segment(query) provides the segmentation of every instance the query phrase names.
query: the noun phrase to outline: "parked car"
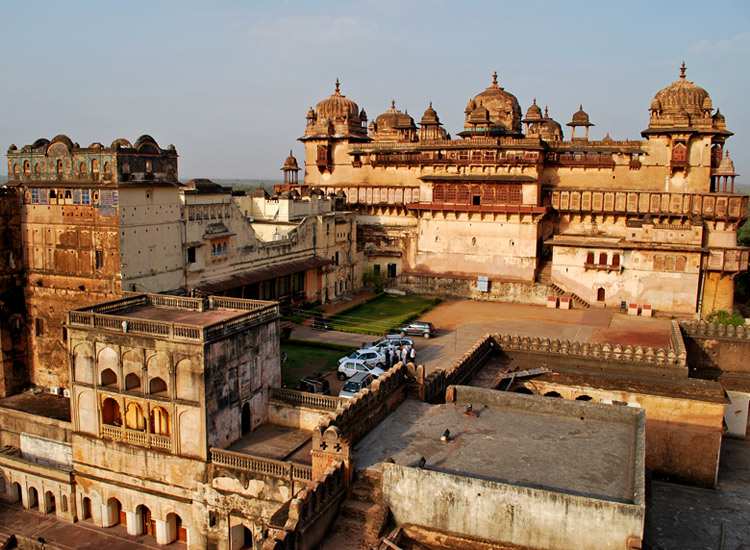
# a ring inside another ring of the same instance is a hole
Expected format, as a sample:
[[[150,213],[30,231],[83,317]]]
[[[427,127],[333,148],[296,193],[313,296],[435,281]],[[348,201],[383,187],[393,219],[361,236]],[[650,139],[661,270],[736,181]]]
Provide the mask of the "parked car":
[[[372,343],[371,347],[380,349],[388,347],[392,343],[395,347],[400,347],[404,345],[409,345],[414,347],[414,342],[412,338],[407,336],[402,336],[399,334],[390,334],[377,341]]]
[[[346,382],[339,393],[339,397],[346,398],[352,398],[355,394],[371,385],[375,378],[371,373],[361,372],[356,374]]]
[[[361,359],[369,362],[380,368],[384,368],[386,361],[385,355],[382,350],[375,348],[365,348],[354,351],[350,355],[339,358],[338,363],[340,364],[349,359]]]
[[[370,373],[377,377],[383,374],[384,370],[367,361],[359,359],[348,359],[339,365],[337,375],[340,380],[345,380],[360,372]]]
[[[430,322],[418,321],[414,321],[410,323],[403,325],[398,329],[401,336],[404,336],[408,334],[422,336],[425,338],[429,338],[436,335],[436,329]]]
[[[299,380],[298,390],[310,393],[325,395],[331,395],[329,382],[321,376],[311,376],[309,377],[304,377]]]

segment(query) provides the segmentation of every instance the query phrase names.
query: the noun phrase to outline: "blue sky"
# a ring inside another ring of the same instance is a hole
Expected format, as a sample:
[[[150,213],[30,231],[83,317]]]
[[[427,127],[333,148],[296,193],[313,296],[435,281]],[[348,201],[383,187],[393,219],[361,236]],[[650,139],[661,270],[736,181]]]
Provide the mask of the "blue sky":
[[[735,134],[727,144],[738,171],[750,180],[750,115],[746,104],[750,80],[750,2],[733,2],[503,2],[400,0],[249,2],[136,1],[100,2],[5,2],[0,41],[0,146],[22,145],[63,132],[82,145],[150,134],[164,147],[173,142],[180,156],[180,178],[281,178],[279,170],[291,147],[301,163],[304,149],[298,139],[304,132],[306,110],[332,93],[335,79],[341,79],[341,92],[366,110],[370,120],[390,107],[391,100],[418,120],[431,100],[447,130],[454,135],[462,129],[465,103],[490,84],[492,71],[498,71],[500,85],[517,97],[524,112],[534,99],[564,126],[581,103],[595,125],[590,137],[637,138],[648,123],[648,110],[653,94],[678,78],[680,62],[686,61],[688,79],[705,88]]]

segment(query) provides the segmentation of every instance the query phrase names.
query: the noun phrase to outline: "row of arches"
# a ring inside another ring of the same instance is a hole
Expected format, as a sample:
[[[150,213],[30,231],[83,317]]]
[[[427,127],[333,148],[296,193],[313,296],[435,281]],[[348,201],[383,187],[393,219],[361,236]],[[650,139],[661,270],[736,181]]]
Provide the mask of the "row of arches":
[[[168,387],[166,381],[157,376],[149,379],[147,394],[168,397]],[[104,387],[113,388],[119,387],[119,382],[117,374],[114,370],[107,368],[102,371],[100,377],[99,384]],[[123,389],[126,391],[132,391],[143,390],[141,379],[136,373],[128,373],[125,377]]]
[[[171,432],[170,414],[164,407],[158,406],[152,407],[148,413],[148,427],[143,409],[139,403],[131,402],[126,405],[124,420],[124,424],[127,429],[139,431],[147,431],[152,434],[170,436]],[[123,426],[123,417],[119,401],[107,396],[102,402],[101,417],[103,424],[120,427]]]
[[[102,509],[101,526],[107,528],[121,525],[125,526],[129,535],[139,536],[143,535],[155,537],[157,543],[166,545],[175,542],[187,542],[188,530],[184,525],[182,517],[177,512],[169,512],[162,521],[154,517],[149,507],[144,504],[137,505],[132,513],[125,511],[119,499],[113,497],[108,499]],[[81,508],[79,516],[80,521],[94,522],[92,499],[84,495],[81,500]]]
[[[95,158],[91,160],[88,164],[84,161],[79,162],[77,166],[77,173],[82,174],[90,173],[95,174],[103,173],[107,174],[111,174],[111,165],[109,161],[103,162],[103,170],[99,160]],[[8,170],[17,175],[23,171],[23,174],[27,175],[32,173],[32,166],[30,160],[24,160],[22,164],[17,163],[13,163],[12,169],[10,165]],[[66,169],[63,159],[59,158],[56,160],[55,169],[56,173],[61,174],[65,173]],[[41,174],[42,168],[40,162],[35,162],[33,168],[34,174]]]
[[[522,386],[514,390],[515,393],[531,395],[536,395],[533,391],[526,387]],[[562,396],[559,392],[552,390],[554,391],[548,391],[541,395],[547,397],[558,398],[562,398]],[[590,396],[585,394],[581,394],[574,398],[574,400],[581,401],[591,401],[594,399]]]
[[[149,356],[142,350],[128,350],[120,353],[111,347],[104,347],[95,353],[92,345],[87,342],[76,345],[73,351],[74,381],[93,386],[95,382],[111,391],[123,391],[136,392],[168,398],[173,396],[184,401],[197,401],[199,396],[199,385],[195,383],[196,372],[192,361],[186,358],[179,361],[173,367],[171,358],[167,353],[158,352]]]
[[[47,515],[56,515],[68,519],[71,517],[69,507],[68,496],[64,493],[60,495],[53,490],[42,486],[37,482],[24,482],[25,489],[19,481],[12,481],[6,488],[5,478],[0,475],[0,494],[4,495],[10,503],[21,503],[22,507],[27,510],[34,511]]]

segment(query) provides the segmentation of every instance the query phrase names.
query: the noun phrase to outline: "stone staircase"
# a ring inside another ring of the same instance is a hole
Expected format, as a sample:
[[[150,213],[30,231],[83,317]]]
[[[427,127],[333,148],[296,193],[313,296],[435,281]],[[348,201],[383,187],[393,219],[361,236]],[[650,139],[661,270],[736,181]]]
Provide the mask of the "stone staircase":
[[[589,309],[592,305],[574,293],[565,291],[554,283],[549,282],[548,285],[551,290],[559,297],[566,297],[571,299],[574,305],[582,309]]]
[[[541,259],[539,265],[537,269],[535,278],[535,282],[546,285],[550,285],[551,281],[551,274],[552,264],[551,260],[547,259]]]
[[[347,531],[353,539],[359,541],[361,548],[368,548],[378,544],[382,533],[386,526],[388,519],[388,508],[381,503],[382,499],[380,472],[367,470],[356,471],[354,480],[350,488],[348,498],[343,502],[338,520],[336,524],[339,531]]]

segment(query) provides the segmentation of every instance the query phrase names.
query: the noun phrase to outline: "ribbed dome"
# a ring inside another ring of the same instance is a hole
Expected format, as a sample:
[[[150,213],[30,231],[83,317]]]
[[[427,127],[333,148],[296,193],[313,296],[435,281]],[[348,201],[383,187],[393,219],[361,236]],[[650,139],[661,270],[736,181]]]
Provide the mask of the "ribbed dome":
[[[541,121],[542,117],[542,111],[540,107],[536,103],[536,99],[534,99],[532,104],[527,111],[523,122],[534,122]]]
[[[491,135],[521,134],[521,108],[516,97],[497,84],[497,73],[492,74],[492,84],[473,98],[466,107],[466,132],[477,119],[475,113],[478,104],[486,109],[489,117],[490,125],[489,131]]]
[[[359,114],[359,108],[356,103],[342,95],[339,90],[340,86],[338,78],[335,85],[335,91],[330,97],[319,102],[316,107],[317,117],[325,119],[346,118],[344,117],[358,118]]]
[[[436,110],[434,110],[432,106],[432,102],[430,102],[428,109],[424,113],[419,125],[435,125],[440,123]]]
[[[394,128],[399,125],[399,118],[402,113],[395,106],[395,100],[392,100],[391,108],[386,111],[377,117],[376,116],[375,122],[376,126],[379,131]]]
[[[292,149],[290,153],[286,159],[282,170],[298,170],[299,168],[296,159],[293,155]]]
[[[729,156],[729,152],[727,150],[724,157],[720,162],[719,166],[714,173],[715,175],[732,176],[736,176],[739,175],[735,173],[735,168],[732,160]]]
[[[698,112],[704,109],[711,109],[711,101],[707,91],[690,81],[686,80],[685,73],[686,67],[684,62],[681,67],[681,74],[679,79],[660,91],[656,94],[652,103],[652,110],[655,102],[658,101],[660,109],[667,111],[670,110],[677,110],[683,108],[689,113]]]
[[[589,115],[582,109],[582,105],[579,106],[579,111],[573,114],[571,122],[566,125],[570,126],[595,126],[589,120]]]

